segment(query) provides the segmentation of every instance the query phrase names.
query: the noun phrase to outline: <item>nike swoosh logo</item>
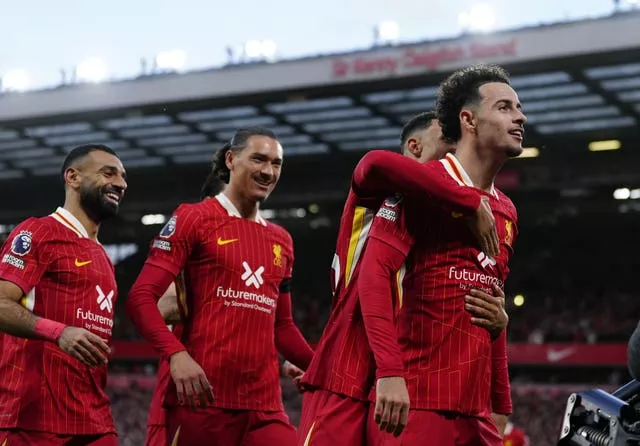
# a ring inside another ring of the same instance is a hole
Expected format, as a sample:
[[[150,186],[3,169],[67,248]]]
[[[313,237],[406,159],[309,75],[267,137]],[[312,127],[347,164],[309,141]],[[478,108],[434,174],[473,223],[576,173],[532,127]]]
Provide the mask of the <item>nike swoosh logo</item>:
[[[220,238],[217,239],[217,244],[220,246],[222,246],[238,241],[238,239],[230,239],[224,240]]]
[[[77,267],[81,267],[89,264],[92,263],[92,260],[84,261],[79,261],[76,257],[75,262],[75,266]]]
[[[564,359],[567,358],[573,354],[575,350],[574,348],[566,348],[568,349],[558,350],[553,350],[551,349],[548,351],[547,358],[549,362],[556,362]]]

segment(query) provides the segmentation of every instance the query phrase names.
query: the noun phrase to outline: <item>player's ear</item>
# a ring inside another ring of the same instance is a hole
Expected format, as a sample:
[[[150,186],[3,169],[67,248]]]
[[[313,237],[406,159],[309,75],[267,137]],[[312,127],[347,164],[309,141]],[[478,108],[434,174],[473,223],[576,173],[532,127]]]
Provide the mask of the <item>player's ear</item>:
[[[81,181],[81,177],[80,172],[77,168],[69,166],[64,173],[64,179],[65,183],[74,189],[78,187]]]
[[[461,130],[466,128],[470,132],[475,134],[477,127],[477,121],[476,114],[471,109],[467,108],[463,108],[460,112],[459,117],[461,125]]]
[[[225,154],[225,164],[227,168],[229,171],[233,170],[233,164],[234,154],[231,150],[227,150]]]
[[[406,149],[411,155],[417,159],[418,159],[422,156],[423,148],[422,144],[421,143],[418,139],[414,138],[409,138],[406,143]]]

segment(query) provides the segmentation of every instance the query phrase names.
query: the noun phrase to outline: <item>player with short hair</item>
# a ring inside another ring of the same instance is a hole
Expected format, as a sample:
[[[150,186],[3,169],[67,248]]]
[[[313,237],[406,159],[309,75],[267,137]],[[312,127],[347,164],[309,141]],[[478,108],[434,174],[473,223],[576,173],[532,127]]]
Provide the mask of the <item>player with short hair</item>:
[[[164,403],[167,408],[167,441],[176,446],[199,444],[228,446],[291,445],[295,444],[295,431],[282,407],[277,352],[304,370],[314,354],[292,321],[290,286],[293,263],[293,245],[290,234],[281,227],[266,221],[259,214],[259,204],[269,196],[279,179],[283,161],[282,147],[271,130],[255,127],[238,130],[230,141],[217,153],[214,168],[217,177],[226,184],[222,193],[198,203],[180,205],[170,220],[153,242],[146,262],[127,299],[127,310],[138,329],[163,356],[169,358],[172,378]],[[166,328],[155,303],[175,278],[184,290],[183,330],[180,341]],[[202,408],[194,408],[196,398]]]
[[[113,264],[97,238],[101,222],[117,214],[127,186],[124,167],[115,152],[106,145],[88,144],[71,149],[63,164],[62,175],[65,187],[65,204],[47,217],[29,218],[18,225],[2,248],[0,255],[0,400],[0,445],[42,445],[117,446],[117,439],[108,397],[105,391],[114,309],[118,291]]]
[[[369,412],[369,395],[376,377],[402,376],[402,361],[395,367],[377,370],[364,326],[356,284],[360,275],[360,259],[366,250],[367,238],[373,216],[387,194],[395,192],[412,192],[422,197],[434,195],[450,202],[451,206],[459,212],[472,216],[472,226],[479,227],[478,233],[485,249],[493,249],[491,242],[492,216],[487,204],[481,201],[479,193],[462,187],[452,179],[438,173],[431,167],[414,162],[440,158],[453,148],[441,139],[435,113],[427,112],[416,116],[405,125],[401,135],[403,156],[388,151],[373,151],[365,155],[355,170],[351,188],[344,208],[332,270],[334,296],[331,313],[313,359],[302,380],[305,389],[298,441],[299,446],[349,445],[354,446],[366,444],[366,425]],[[390,333],[395,336],[395,328]]]
[[[508,75],[500,66],[480,65],[456,71],[440,85],[437,102],[439,121],[446,140],[456,143],[456,154],[434,163],[442,174],[456,181],[460,186],[483,194],[489,200],[496,219],[500,248],[497,257],[477,248],[474,238],[460,215],[433,201],[418,201],[411,197],[398,197],[382,206],[373,223],[368,247],[362,262],[361,279],[358,283],[365,316],[393,310],[391,296],[396,295],[399,309],[397,324],[399,346],[404,364],[403,375],[408,387],[411,404],[406,428],[396,444],[418,444],[425,438],[440,446],[499,446],[503,440],[489,412],[511,413],[511,400],[495,390],[496,383],[508,392],[508,379],[505,330],[495,339],[489,332],[471,323],[468,305],[481,305],[470,290],[479,289],[495,295],[500,293],[509,272],[508,262],[513,252],[512,245],[517,232],[517,212],[511,200],[494,187],[494,179],[504,162],[522,152],[523,127],[525,120],[516,92],[511,88]],[[371,445],[394,444],[374,421],[369,419],[369,440]],[[376,336],[370,341],[373,346],[391,342],[380,337],[385,331],[368,331]],[[403,414],[394,406],[389,416],[394,424]],[[392,287],[389,279],[399,272],[397,287]],[[372,313],[365,305],[376,305]],[[365,320],[365,324],[380,322]]]

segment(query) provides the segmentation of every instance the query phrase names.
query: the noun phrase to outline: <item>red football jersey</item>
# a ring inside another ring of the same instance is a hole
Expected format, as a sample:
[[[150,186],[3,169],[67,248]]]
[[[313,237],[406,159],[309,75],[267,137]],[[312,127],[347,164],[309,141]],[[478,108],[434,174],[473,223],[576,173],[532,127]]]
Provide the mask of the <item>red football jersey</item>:
[[[113,324],[113,312],[118,290],[113,265],[102,246],[89,238],[82,224],[67,210],[59,207],[54,214],[41,218],[31,218],[17,225],[0,252],[0,279],[14,283],[26,293],[21,303],[36,315],[72,326],[85,328],[110,343]],[[63,352],[55,343],[41,340],[29,340],[0,334],[0,428],[30,430],[69,435],[85,435],[115,432],[109,399],[105,392],[108,366],[90,368]]]
[[[529,440],[523,431],[509,422],[506,427],[503,439],[504,446],[529,446]]]
[[[214,198],[180,206],[160,233],[152,242],[147,262],[179,276],[185,294],[180,296],[183,322],[182,340],[189,353],[205,372],[212,386],[216,407],[268,411],[282,410],[278,357],[274,341],[274,327],[281,284],[291,278],[294,257],[292,238],[286,230],[259,217],[254,221],[242,218],[229,199],[222,193]],[[168,387],[166,403],[170,405],[177,404],[175,385],[172,380]]]
[[[444,209],[439,203],[411,200],[383,204],[372,225],[370,235],[396,248],[406,256],[402,286],[402,301],[398,316],[398,338],[403,350],[407,382],[412,408],[453,411],[469,415],[487,415],[491,404],[492,341],[487,330],[470,324],[471,315],[464,308],[464,298],[470,288],[477,288],[492,293],[491,283],[503,286],[509,272],[508,262],[513,252],[512,245],[516,233],[517,213],[511,200],[499,191],[494,190],[489,196],[501,243],[499,255],[494,259],[479,250],[472,234],[461,215]],[[449,155],[441,162],[441,168],[462,185],[474,186],[454,155]]]
[[[168,387],[172,379],[168,360],[161,358],[158,363],[157,378],[156,384],[150,405],[147,424],[150,426],[165,426],[166,422],[166,410],[163,406]],[[170,327],[177,338],[180,340],[182,328],[180,324],[176,326]]]
[[[364,249],[375,211],[382,200],[366,200],[359,197],[354,190],[350,189],[342,214],[331,274],[333,297],[331,312],[320,341],[316,347],[313,359],[303,378],[303,385],[314,388],[320,388],[358,399],[367,400],[369,392],[375,378],[375,363],[367,338],[357,293],[357,280],[361,255]]]

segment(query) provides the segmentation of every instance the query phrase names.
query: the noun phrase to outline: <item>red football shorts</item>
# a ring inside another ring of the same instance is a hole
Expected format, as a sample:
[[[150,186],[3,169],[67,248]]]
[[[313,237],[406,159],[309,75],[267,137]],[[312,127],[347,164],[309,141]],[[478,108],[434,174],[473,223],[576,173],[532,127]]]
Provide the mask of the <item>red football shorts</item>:
[[[370,403],[343,396],[326,390],[317,389],[308,391],[303,394],[302,412],[298,434],[298,446],[366,446],[366,429]]]
[[[167,444],[174,446],[196,446],[200,445],[215,446],[296,446],[296,431],[284,411],[276,412],[267,412],[243,410],[231,410],[219,408],[195,409],[180,406],[169,409],[167,413]]]
[[[165,425],[149,425],[147,428],[147,434],[145,444],[145,446],[162,446],[167,444],[166,441],[167,436],[166,429]]]
[[[0,430],[0,446],[118,446],[117,435],[112,433],[96,435],[59,435],[51,433],[10,429],[11,430]]]
[[[491,418],[470,417],[446,412],[441,412],[411,409],[409,413],[408,423],[401,435],[396,438],[391,434],[380,431],[379,427],[372,418],[367,424],[367,435],[370,446],[403,446],[423,444],[443,446],[503,446],[502,440],[497,427]],[[425,439],[430,440],[425,444]]]

